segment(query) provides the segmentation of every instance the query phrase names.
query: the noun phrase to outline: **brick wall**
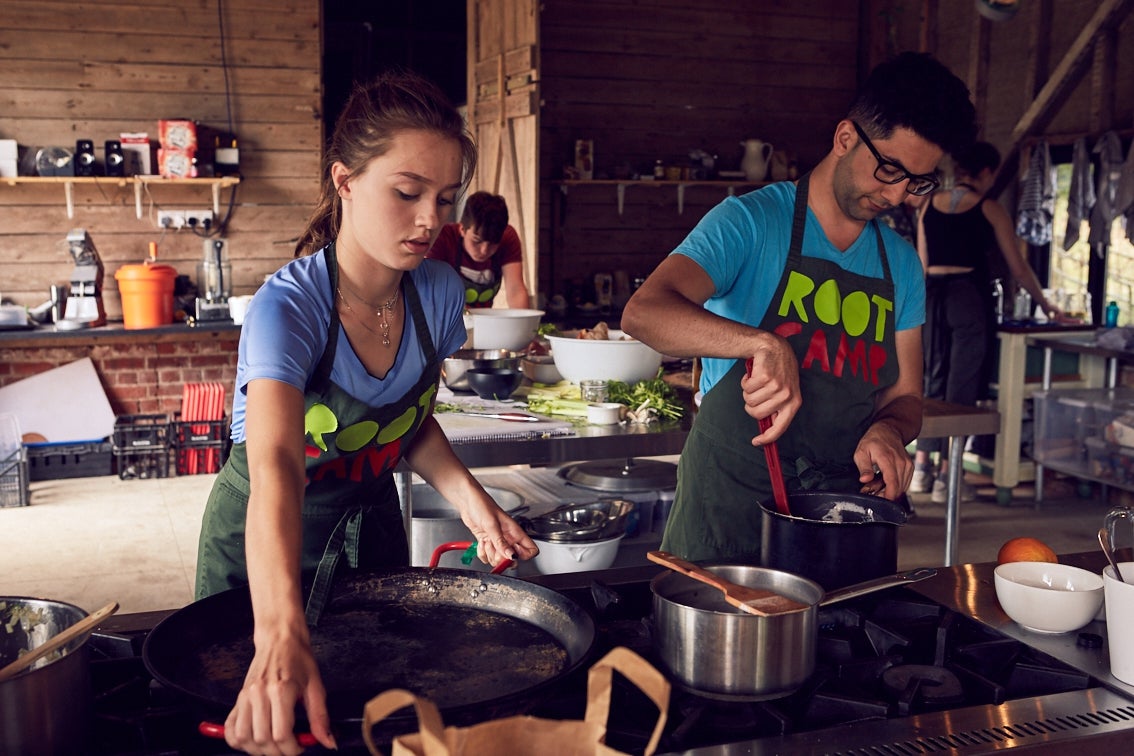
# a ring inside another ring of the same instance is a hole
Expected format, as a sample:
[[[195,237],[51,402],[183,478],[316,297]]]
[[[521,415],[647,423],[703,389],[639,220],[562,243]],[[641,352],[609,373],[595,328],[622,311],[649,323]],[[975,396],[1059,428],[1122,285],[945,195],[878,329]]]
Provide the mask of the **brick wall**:
[[[181,409],[183,384],[216,381],[224,385],[226,392],[226,415],[231,416],[231,393],[235,378],[237,355],[238,332],[218,334],[208,340],[112,343],[87,345],[0,347],[0,387],[86,357],[92,360],[115,415],[154,413],[173,414]]]

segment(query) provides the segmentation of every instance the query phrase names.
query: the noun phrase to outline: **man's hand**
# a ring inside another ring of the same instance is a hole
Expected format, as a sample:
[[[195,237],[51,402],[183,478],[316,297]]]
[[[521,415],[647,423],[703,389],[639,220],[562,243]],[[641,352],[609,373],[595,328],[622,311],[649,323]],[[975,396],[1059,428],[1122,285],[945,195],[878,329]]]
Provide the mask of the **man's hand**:
[[[913,462],[896,430],[885,423],[877,423],[869,428],[859,442],[853,457],[860,473],[861,493],[879,495],[889,500],[895,500],[908,489],[914,470]]]
[[[750,440],[754,446],[760,446],[776,440],[786,431],[802,404],[799,382],[799,370],[797,358],[786,340],[770,332],[763,332],[753,356],[746,361],[746,377],[741,381],[742,394],[746,413],[757,420],[772,417],[772,427]]]

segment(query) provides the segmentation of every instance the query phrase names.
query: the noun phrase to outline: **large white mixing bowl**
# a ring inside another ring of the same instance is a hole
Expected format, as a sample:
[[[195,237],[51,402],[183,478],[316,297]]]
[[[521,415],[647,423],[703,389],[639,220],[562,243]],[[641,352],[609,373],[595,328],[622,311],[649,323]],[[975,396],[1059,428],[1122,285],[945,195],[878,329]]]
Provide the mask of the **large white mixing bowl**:
[[[556,336],[548,336],[555,365],[564,379],[576,383],[586,379],[622,381],[629,384],[656,377],[661,363],[662,355],[643,343],[628,337],[621,330],[611,330],[609,340],[579,339],[572,333]]]

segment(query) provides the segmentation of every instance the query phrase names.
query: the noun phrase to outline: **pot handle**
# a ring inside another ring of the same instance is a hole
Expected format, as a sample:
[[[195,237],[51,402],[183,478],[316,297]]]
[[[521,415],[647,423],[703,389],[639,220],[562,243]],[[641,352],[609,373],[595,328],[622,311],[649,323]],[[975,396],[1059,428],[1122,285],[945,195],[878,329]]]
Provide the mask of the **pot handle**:
[[[224,740],[225,735],[225,725],[204,721],[198,724],[198,732],[205,737]],[[303,747],[308,748],[320,745],[313,734],[307,733],[300,733],[296,735],[297,742]]]
[[[819,606],[824,606],[887,588],[914,583],[935,576],[938,571],[933,568],[923,567],[912,570],[851,585],[827,593],[819,603]]]
[[[452,542],[442,543],[435,548],[431,556],[429,568],[432,569],[437,567],[441,556],[448,551],[460,550],[465,551],[472,551],[475,558],[475,541],[454,541]],[[505,559],[491,569],[491,574],[500,574],[514,565],[515,561]]]

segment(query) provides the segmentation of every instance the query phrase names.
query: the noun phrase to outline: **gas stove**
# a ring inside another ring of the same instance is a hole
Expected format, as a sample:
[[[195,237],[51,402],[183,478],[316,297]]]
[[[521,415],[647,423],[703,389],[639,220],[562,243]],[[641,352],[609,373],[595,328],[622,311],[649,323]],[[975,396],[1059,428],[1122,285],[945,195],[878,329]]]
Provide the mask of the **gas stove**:
[[[935,595],[950,589],[935,578],[927,594],[911,588],[891,589],[820,609],[816,672],[794,694],[771,701],[722,701],[674,686],[659,753],[716,756],[735,754],[985,752],[1013,747],[1066,747],[1071,740],[1128,742],[1134,723],[1134,697],[1074,665],[992,627]],[[132,629],[97,634],[92,640],[92,675],[97,696],[93,754],[228,754],[223,742],[204,739],[195,730],[202,717],[223,718],[225,712],[204,712],[150,678],[140,658],[141,641],[163,613],[116,619],[132,621]],[[616,646],[628,646],[662,669],[653,647],[649,579],[658,569],[654,566],[532,578],[567,595],[596,614],[598,631],[594,659]],[[645,697],[616,675],[607,743],[627,753],[641,753],[657,714]],[[524,713],[552,718],[583,718],[587,669],[585,664],[534,699]],[[356,732],[337,732],[342,753],[366,753]],[[1090,645],[1099,640],[1087,632],[1078,641]]]

